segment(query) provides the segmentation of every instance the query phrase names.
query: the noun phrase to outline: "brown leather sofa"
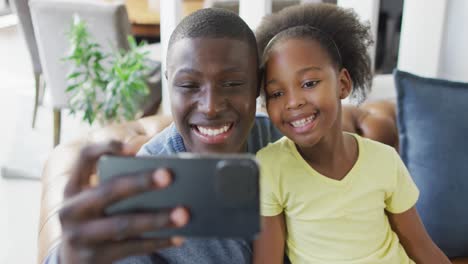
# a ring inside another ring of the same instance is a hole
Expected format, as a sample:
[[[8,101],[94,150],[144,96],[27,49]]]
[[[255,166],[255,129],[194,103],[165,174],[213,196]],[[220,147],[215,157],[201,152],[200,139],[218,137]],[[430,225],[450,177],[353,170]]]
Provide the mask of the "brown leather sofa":
[[[64,187],[69,177],[72,163],[76,158],[81,147],[89,143],[115,139],[129,144],[136,153],[143,144],[164,128],[171,122],[171,118],[166,116],[150,116],[136,121],[104,128],[94,131],[84,137],[71,142],[60,145],[52,152],[44,168],[42,178],[42,195],[39,228],[38,251],[38,263],[42,263],[50,250],[59,244],[61,237],[61,229],[58,217],[58,212],[63,202],[63,193]],[[396,120],[395,102],[383,100],[365,103],[358,107],[348,106],[343,106],[343,129],[390,145],[398,149],[398,134]],[[461,260],[453,260],[453,264],[468,264],[468,258]]]

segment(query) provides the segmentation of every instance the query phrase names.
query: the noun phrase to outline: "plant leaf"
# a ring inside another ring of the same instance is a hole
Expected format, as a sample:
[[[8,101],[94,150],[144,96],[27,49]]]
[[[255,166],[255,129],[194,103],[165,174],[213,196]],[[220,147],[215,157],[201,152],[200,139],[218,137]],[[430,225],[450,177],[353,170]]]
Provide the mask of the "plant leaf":
[[[81,85],[79,84],[73,84],[75,85],[70,85],[66,88],[66,92],[70,92],[73,91]]]
[[[83,74],[82,73],[82,72],[74,72],[70,74],[67,76],[68,81],[69,80],[75,79]]]

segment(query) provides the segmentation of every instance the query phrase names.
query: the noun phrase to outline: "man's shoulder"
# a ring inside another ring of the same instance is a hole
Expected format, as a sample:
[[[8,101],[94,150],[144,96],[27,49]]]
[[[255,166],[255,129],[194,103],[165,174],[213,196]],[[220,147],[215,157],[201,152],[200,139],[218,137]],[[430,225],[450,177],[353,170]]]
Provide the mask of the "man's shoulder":
[[[146,143],[142,146],[137,155],[146,156],[154,156],[159,155],[170,154],[184,151],[183,150],[183,143],[179,133],[177,131],[173,123],[167,127],[152,138]]]
[[[255,117],[255,121],[249,136],[248,142],[249,148],[249,152],[256,153],[256,152],[270,143],[275,141],[282,137],[282,134],[274,127],[269,118],[266,114],[261,113],[257,113]]]
[[[266,114],[262,112],[258,112],[255,114],[255,118],[254,127],[261,128],[272,128],[273,126],[267,114]]]

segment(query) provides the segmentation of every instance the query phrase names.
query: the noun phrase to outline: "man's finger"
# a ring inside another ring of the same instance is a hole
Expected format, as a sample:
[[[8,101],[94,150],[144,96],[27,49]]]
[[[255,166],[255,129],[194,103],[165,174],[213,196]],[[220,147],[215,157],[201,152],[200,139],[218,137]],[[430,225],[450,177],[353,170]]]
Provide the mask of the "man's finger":
[[[189,216],[187,211],[183,208],[177,208],[175,209],[166,209],[162,210],[157,213],[148,213],[124,215],[117,215],[110,217],[89,222],[85,224],[68,229],[64,234],[65,239],[70,243],[78,245],[82,245],[101,244],[105,241],[112,242],[122,241],[131,239],[140,238],[145,232],[161,230],[167,228],[173,228],[180,227],[188,223]],[[185,216],[180,217],[181,213]]]
[[[65,203],[59,214],[63,224],[67,220],[83,220],[103,216],[105,208],[114,203],[143,192],[165,188],[171,184],[172,177],[169,171],[164,169],[160,169],[152,173],[141,173],[137,175],[121,176],[100,184],[97,187],[88,189],[83,191],[74,197],[69,198]]]
[[[64,195],[65,198],[68,198],[80,192],[83,188],[83,187],[88,185],[90,180],[89,178],[95,169],[96,163],[100,156],[107,154],[110,155],[117,155],[121,154],[123,146],[121,142],[115,141],[111,141],[103,144],[92,144],[85,147],[81,149],[80,155],[72,170],[70,178],[65,188]]]

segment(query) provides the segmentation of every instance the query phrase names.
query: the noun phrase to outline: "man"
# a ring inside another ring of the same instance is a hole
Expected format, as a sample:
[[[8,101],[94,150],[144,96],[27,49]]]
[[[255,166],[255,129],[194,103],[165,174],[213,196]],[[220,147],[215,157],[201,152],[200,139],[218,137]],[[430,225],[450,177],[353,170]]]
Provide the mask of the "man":
[[[264,116],[255,117],[256,101],[259,89],[258,55],[254,34],[246,24],[234,13],[217,9],[203,9],[185,18],[173,32],[169,44],[166,76],[169,86],[174,123],[140,149],[139,155],[157,155],[184,152],[213,153],[254,152],[280,136]],[[176,208],[153,213],[106,216],[103,209],[111,204],[142,192],[162,189],[170,185],[172,177],[168,171],[161,170],[148,174],[124,176],[92,188],[88,186],[90,176],[93,172],[97,161],[103,154],[126,155],[126,147],[118,142],[89,146],[83,150],[65,190],[65,204],[60,213],[64,241],[45,262],[76,263],[107,263],[121,259],[120,263],[250,263],[252,256],[251,246],[248,241],[224,239],[188,239],[182,244],[180,238],[158,239],[143,239],[139,236],[147,231],[169,227],[180,227],[188,223],[190,216],[185,208]],[[129,256],[144,255],[139,257]]]

